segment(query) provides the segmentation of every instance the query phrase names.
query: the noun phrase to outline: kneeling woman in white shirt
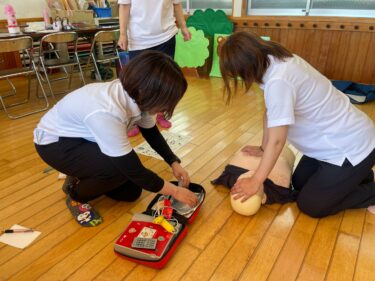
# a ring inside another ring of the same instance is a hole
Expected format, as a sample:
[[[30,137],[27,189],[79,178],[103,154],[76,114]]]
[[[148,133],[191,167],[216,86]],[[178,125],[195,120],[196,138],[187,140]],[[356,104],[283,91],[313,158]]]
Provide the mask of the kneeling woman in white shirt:
[[[262,155],[262,159],[253,177],[237,181],[232,190],[236,198],[244,201],[252,195],[256,193],[274,166],[287,139],[304,155],[291,178],[294,189],[298,191],[297,204],[304,213],[314,217],[323,217],[350,208],[363,208],[375,204],[375,186],[372,168],[375,163],[375,127],[373,121],[364,113],[351,104],[347,96],[335,88],[329,80],[301,58],[275,42],[262,40],[259,36],[249,32],[238,32],[228,37],[220,48],[220,66],[224,81],[227,97],[230,99],[237,89],[237,76],[241,78],[247,91],[255,81],[263,88],[266,111],[264,120],[263,139],[260,147],[247,147],[247,152]],[[232,79],[234,84],[234,91],[231,85]]]
[[[101,223],[102,217],[87,203],[103,194],[117,200],[134,201],[139,197],[143,189],[169,195],[182,202],[192,205],[196,203],[196,196],[186,188],[180,188],[164,180],[143,165],[131,146],[127,136],[127,131],[138,125],[145,140],[156,150],[171,167],[176,178],[183,179],[184,187],[189,185],[189,174],[181,167],[179,158],[173,153],[155,125],[155,113],[164,112],[170,116],[187,89],[187,83],[179,67],[170,57],[160,52],[148,51],[131,61],[124,69],[119,79],[104,83],[92,83],[74,91],[67,95],[43,116],[34,132],[34,141],[37,151],[43,160],[52,167],[68,176],[63,186],[63,190],[67,195],[67,205],[75,218],[82,226],[94,226]]]

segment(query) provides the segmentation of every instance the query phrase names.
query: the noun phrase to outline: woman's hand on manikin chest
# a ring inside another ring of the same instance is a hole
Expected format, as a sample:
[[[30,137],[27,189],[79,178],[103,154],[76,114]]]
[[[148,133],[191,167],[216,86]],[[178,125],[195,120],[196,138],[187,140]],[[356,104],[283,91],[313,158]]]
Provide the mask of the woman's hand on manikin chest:
[[[234,199],[242,198],[241,201],[244,202],[251,196],[258,192],[262,185],[264,181],[265,181],[275,165],[278,158],[286,142],[287,138],[288,130],[288,126],[276,126],[278,127],[267,128],[267,140],[263,148],[264,152],[260,163],[254,174],[251,178],[237,180],[237,181],[230,192],[234,195]]]

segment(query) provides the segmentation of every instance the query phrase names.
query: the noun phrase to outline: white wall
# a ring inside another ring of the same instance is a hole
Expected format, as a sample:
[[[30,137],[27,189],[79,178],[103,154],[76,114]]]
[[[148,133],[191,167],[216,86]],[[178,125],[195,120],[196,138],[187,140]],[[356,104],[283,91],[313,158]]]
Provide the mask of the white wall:
[[[46,4],[46,0],[0,0],[0,19],[6,19],[4,12],[4,7],[7,3],[8,4],[12,5],[15,10],[17,19],[26,18],[42,18],[43,16],[42,11],[43,13],[43,8],[47,6]]]

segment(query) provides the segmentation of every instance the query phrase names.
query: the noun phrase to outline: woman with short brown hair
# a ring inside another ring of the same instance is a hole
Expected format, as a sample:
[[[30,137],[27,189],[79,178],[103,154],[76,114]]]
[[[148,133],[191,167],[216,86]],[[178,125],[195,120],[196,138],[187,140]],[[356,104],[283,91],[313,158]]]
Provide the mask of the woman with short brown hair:
[[[67,205],[76,220],[83,226],[96,226],[102,222],[100,215],[89,205],[90,201],[102,195],[121,201],[134,201],[139,198],[143,189],[169,195],[184,203],[195,205],[197,197],[186,188],[180,188],[162,179],[150,170],[144,167],[131,146],[126,133],[137,124],[146,140],[163,158],[171,167],[176,178],[183,181],[183,186],[189,186],[189,174],[181,167],[179,158],[173,153],[155,125],[154,113],[163,112],[172,115],[175,108],[187,89],[187,83],[179,67],[170,57],[160,52],[147,51],[126,65],[120,78],[110,82],[89,84],[68,94],[43,116],[34,132],[34,141],[37,151],[43,160],[52,167],[68,176],[63,186],[63,190],[67,195]]]

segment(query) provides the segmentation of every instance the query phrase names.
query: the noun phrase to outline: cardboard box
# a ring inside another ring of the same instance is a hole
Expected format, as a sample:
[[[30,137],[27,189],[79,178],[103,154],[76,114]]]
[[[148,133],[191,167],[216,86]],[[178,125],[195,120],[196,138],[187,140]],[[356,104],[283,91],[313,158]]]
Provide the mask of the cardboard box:
[[[116,0],[114,3],[112,0],[110,3],[110,5],[112,9],[112,17],[119,17],[119,6]]]
[[[68,10],[63,10],[51,9],[51,17],[53,21],[54,21],[57,16],[61,18],[65,17],[69,19],[70,23],[81,23],[89,25],[94,25],[94,18],[93,11],[91,10],[72,10],[66,11]]]

